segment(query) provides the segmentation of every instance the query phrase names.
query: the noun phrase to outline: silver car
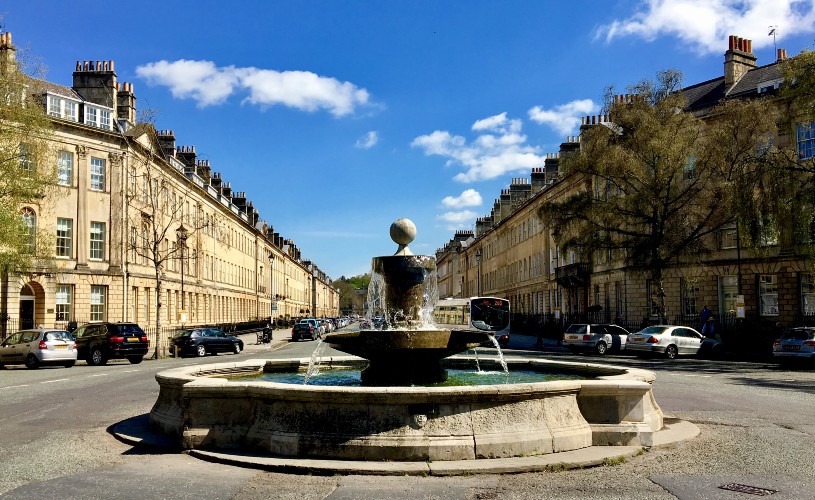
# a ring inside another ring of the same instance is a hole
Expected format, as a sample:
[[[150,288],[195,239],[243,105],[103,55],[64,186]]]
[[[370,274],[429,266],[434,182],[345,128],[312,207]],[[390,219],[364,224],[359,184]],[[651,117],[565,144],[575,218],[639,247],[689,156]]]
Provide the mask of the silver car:
[[[815,360],[815,328],[809,327],[800,327],[798,328],[792,328],[784,331],[779,339],[775,340],[773,344],[773,359],[783,362],[796,360],[807,361]]]
[[[0,345],[0,366],[16,364],[23,364],[30,369],[35,369],[43,365],[61,365],[65,367],[72,367],[77,361],[77,350],[76,343],[72,335],[68,331],[55,329],[34,329],[24,330],[13,334]]]
[[[612,324],[573,324],[568,327],[564,333],[562,345],[572,352],[582,351],[593,352],[601,356],[606,354],[610,350],[621,351],[625,349],[629,332],[620,326]]]
[[[638,355],[655,354],[663,355],[669,359],[673,359],[680,355],[697,355],[705,337],[693,328],[681,326],[658,325],[648,327],[638,332],[630,334],[626,346],[626,350]]]

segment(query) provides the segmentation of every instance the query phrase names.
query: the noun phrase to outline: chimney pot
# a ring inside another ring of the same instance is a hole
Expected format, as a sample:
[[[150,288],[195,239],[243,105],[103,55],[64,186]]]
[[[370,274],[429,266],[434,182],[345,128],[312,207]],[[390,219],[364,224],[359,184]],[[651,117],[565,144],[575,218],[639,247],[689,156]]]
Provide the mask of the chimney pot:
[[[79,61],[76,62],[76,67],[75,71],[77,71],[77,72],[81,70],[81,62]]]

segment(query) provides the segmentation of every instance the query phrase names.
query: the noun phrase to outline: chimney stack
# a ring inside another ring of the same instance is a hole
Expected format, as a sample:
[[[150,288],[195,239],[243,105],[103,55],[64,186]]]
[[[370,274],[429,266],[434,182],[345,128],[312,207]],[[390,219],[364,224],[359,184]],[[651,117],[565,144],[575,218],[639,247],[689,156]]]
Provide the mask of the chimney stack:
[[[729,48],[725,54],[724,73],[725,85],[728,89],[738,82],[748,71],[756,67],[757,56],[752,52],[752,41],[732,35],[729,38]]]
[[[12,43],[12,36],[10,32],[0,33],[0,74],[6,75],[10,71],[16,71],[16,49]]]
[[[118,119],[125,121],[131,126],[136,124],[136,98],[133,89],[133,84],[131,83],[124,82],[120,85],[117,85],[118,91],[116,97],[116,114]],[[111,72],[113,67],[113,60],[110,63]]]

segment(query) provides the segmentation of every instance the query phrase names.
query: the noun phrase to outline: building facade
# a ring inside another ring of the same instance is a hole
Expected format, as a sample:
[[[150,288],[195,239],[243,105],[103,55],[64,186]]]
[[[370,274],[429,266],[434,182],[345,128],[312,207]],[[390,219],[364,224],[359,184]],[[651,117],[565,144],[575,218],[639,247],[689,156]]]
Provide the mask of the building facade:
[[[621,251],[583,252],[578,247],[564,251],[557,245],[557,228],[545,226],[537,214],[545,202],[560,200],[591,185],[591,180],[558,173],[559,161],[581,149],[581,137],[569,137],[556,154],[548,154],[542,166],[533,169],[529,179],[513,179],[511,185],[500,193],[489,215],[477,219],[473,236],[460,243],[454,238],[436,253],[442,268],[440,283],[462,283],[464,296],[493,295],[511,300],[515,329],[536,331],[553,322],[562,325],[569,321],[615,321],[632,329],[659,321],[654,295],[647,275],[626,264]],[[699,311],[707,304],[725,331],[776,331],[779,326],[812,322],[815,317],[815,274],[809,254],[801,251],[800,244],[782,236],[757,250],[743,248],[735,225],[724,227],[714,238],[713,251],[698,258],[677,261],[664,274],[667,319],[671,322],[698,326]],[[750,41],[731,36],[724,63],[723,76],[682,89],[688,100],[687,111],[708,120],[715,105],[728,99],[759,98],[775,99],[783,78],[780,68],[787,52],[779,48],[776,62],[757,67]],[[801,160],[814,156],[812,124],[801,124],[787,116],[782,116],[774,143],[780,146],[796,145]],[[583,118],[583,127],[600,126],[607,118],[602,115]],[[440,285],[440,297],[460,296],[454,287]],[[455,259],[464,266],[445,265]],[[742,304],[744,315],[736,315]]]
[[[117,81],[113,61],[79,61],[76,65],[71,88],[30,78],[29,91],[53,121],[53,162],[59,186],[57,195],[21,206],[21,212],[38,227],[54,234],[54,259],[50,265],[9,275],[2,285],[3,328],[7,334],[13,328],[99,321],[135,321],[144,327],[236,323],[267,319],[285,321],[301,316],[337,316],[339,294],[330,286],[331,280],[316,264],[302,258],[300,249],[262,219],[245,192],[236,192],[207,161],[196,158],[195,146],[176,145],[175,132],[136,122],[136,96],[131,83]],[[8,32],[0,40],[0,53],[6,60],[15,50]],[[159,344],[167,341],[159,335]]]

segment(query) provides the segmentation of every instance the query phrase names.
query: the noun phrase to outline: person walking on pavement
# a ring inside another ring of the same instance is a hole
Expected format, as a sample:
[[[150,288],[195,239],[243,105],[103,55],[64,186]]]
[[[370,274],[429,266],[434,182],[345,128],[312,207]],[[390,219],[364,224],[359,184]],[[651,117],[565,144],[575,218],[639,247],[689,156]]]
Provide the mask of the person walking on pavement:
[[[700,313],[700,329],[704,329],[706,325],[708,320],[711,316],[713,312],[709,309],[707,305],[704,305],[703,308]]]

